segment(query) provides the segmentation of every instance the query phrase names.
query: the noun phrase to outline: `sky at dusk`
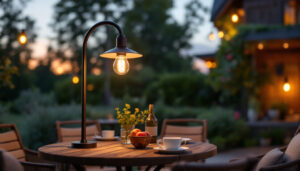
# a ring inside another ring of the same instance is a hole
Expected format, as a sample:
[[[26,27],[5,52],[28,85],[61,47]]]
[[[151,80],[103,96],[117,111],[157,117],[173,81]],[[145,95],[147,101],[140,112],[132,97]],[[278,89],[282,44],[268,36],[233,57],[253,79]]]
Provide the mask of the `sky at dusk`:
[[[54,5],[58,0],[31,0],[27,5],[24,12],[32,17],[36,22],[36,28],[38,36],[36,42],[32,47],[34,51],[33,57],[40,58],[46,54],[47,46],[53,42],[49,42],[49,38],[54,35],[52,28],[48,25],[52,22],[52,18],[54,14]],[[199,26],[199,31],[194,36],[191,40],[192,48],[184,52],[192,55],[199,54],[203,54],[213,52],[217,49],[217,47],[220,42],[219,40],[209,41],[208,39],[208,35],[212,30],[216,31],[209,19],[210,19],[210,14],[205,15],[205,21],[203,25]],[[175,8],[170,12],[178,22],[182,22],[184,19],[184,7],[188,0],[175,0]],[[213,0],[200,0],[207,7],[211,8]]]

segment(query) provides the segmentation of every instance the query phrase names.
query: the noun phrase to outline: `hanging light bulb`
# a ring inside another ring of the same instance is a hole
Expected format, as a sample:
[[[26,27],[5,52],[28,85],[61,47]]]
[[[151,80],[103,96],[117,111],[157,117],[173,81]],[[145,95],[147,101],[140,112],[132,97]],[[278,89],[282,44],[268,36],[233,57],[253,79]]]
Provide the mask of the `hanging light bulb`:
[[[27,37],[25,33],[25,30],[22,30],[18,37],[18,40],[21,45],[25,45],[27,42]]]
[[[259,50],[263,50],[264,49],[264,45],[261,41],[260,43],[258,43],[257,47]]]
[[[232,13],[231,19],[233,23],[237,23],[239,21],[239,17],[235,12],[233,15]]]
[[[290,48],[289,47],[289,43],[288,42],[284,42],[283,44],[283,48],[286,49]]]
[[[124,74],[128,73],[129,69],[129,63],[127,59],[124,55],[118,55],[115,60],[113,64],[113,69],[115,72],[116,73],[119,75],[126,75]]]
[[[285,84],[284,82],[283,88],[284,92],[289,92],[291,88],[291,87],[288,81],[287,76],[285,79]]]

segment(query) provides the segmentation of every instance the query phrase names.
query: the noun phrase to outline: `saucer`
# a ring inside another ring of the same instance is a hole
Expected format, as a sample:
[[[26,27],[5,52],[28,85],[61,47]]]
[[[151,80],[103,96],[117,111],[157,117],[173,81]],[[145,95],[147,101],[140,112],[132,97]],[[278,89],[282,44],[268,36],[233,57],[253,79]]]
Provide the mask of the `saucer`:
[[[187,147],[180,147],[177,149],[168,149],[157,147],[152,148],[157,151],[159,152],[157,153],[172,154],[178,154],[186,152],[189,148]]]
[[[190,138],[182,138],[182,141],[186,143],[191,143],[192,141],[192,139]]]
[[[96,140],[103,141],[115,141],[119,140],[119,137],[118,136],[106,138],[101,136],[94,136],[95,141]]]

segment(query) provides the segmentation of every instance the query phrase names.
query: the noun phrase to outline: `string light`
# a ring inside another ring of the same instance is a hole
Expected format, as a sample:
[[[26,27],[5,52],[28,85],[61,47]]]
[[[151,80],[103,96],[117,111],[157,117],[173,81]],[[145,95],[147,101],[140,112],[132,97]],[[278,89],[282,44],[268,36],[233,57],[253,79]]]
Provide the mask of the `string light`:
[[[72,80],[73,84],[78,84],[79,82],[79,77],[77,76],[73,76]]]
[[[18,40],[21,45],[25,45],[27,42],[27,37],[25,33],[25,30],[22,30],[18,37]]]
[[[257,47],[259,50],[263,50],[264,48],[264,44],[260,42],[261,43],[258,43]]]
[[[210,41],[216,40],[215,39],[215,35],[212,31],[209,35],[209,37],[208,37]]]
[[[289,81],[288,83],[288,79],[286,76],[285,81],[285,83],[283,85],[283,91],[285,92],[289,92],[291,88]]]
[[[225,34],[224,33],[221,29],[218,33],[218,37],[222,39],[223,39]]]
[[[283,44],[283,48],[286,49],[290,48],[289,47],[289,43],[285,42]]]
[[[239,17],[235,12],[233,15],[232,13],[231,20],[233,23],[237,23],[239,21]]]

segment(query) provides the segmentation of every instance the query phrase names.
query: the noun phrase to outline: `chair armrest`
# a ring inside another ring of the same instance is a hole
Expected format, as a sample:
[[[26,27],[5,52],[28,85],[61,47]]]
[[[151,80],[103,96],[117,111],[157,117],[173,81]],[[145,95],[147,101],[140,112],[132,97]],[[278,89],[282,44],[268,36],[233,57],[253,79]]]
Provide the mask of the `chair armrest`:
[[[300,168],[300,157],[299,159],[291,161],[284,163],[279,164],[265,167],[261,168],[260,171],[273,171],[282,169],[286,170],[290,169],[293,170],[293,169],[295,170]]]
[[[39,158],[38,157],[38,152],[36,151],[25,148],[24,149],[26,161],[34,162],[38,162]]]
[[[46,163],[52,163],[54,162],[50,162],[46,160],[41,159],[38,154],[38,152],[27,148],[24,148],[25,155],[26,161],[31,162]]]
[[[24,169],[24,171],[40,170],[51,171],[55,171],[56,169],[56,165],[54,164],[38,163],[31,162],[27,162],[21,161],[21,163]]]

